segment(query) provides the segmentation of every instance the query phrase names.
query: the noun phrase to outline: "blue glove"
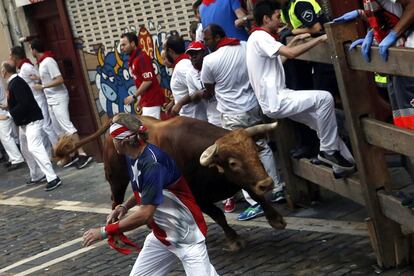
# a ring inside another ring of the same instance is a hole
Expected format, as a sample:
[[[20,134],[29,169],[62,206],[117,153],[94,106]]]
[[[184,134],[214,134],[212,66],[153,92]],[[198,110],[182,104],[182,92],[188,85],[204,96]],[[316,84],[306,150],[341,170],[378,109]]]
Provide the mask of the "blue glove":
[[[360,38],[361,39],[358,39],[352,42],[352,43],[349,48],[349,51],[352,51],[356,46],[364,44],[363,43],[364,39]]]
[[[372,30],[368,32],[363,41],[361,49],[361,53],[364,59],[369,63],[370,61],[370,51],[373,41],[374,32]]]
[[[382,59],[386,62],[388,59],[388,49],[393,45],[394,45],[398,38],[397,33],[394,31],[390,31],[389,33],[382,41],[379,45],[379,53]]]
[[[354,10],[350,12],[348,12],[337,18],[333,19],[333,21],[331,22],[338,23],[345,22],[353,20],[357,18],[358,18],[359,15],[358,10]]]

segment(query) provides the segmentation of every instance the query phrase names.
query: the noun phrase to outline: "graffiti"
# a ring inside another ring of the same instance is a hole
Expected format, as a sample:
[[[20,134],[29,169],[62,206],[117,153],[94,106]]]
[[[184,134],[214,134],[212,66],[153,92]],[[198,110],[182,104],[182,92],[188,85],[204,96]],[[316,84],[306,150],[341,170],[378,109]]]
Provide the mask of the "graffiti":
[[[116,48],[112,51],[104,55],[102,46],[98,51],[97,58],[99,64],[96,69],[96,74],[95,81],[96,85],[99,90],[99,99],[103,110],[111,116],[119,112],[131,112],[132,108],[124,105],[124,98],[131,94],[136,90],[133,79],[131,77],[128,67],[128,56],[124,54],[119,53]]]
[[[105,53],[102,46],[99,47],[97,55],[98,65],[96,69],[95,83],[99,93],[99,101],[103,110],[111,116],[119,112],[124,112],[140,114],[142,112],[137,105],[131,106],[125,106],[123,102],[124,98],[133,93],[136,89],[132,78],[128,69],[128,56],[121,53],[115,43],[114,49]],[[138,31],[132,27],[124,31],[132,31],[137,33],[140,47],[150,56],[155,72],[160,83],[166,98],[166,102],[163,107],[164,112],[167,104],[173,100],[169,85],[172,73],[171,69],[166,68],[161,57],[162,44],[167,37],[167,32],[160,32],[160,25],[157,31],[153,23],[149,22],[149,29],[156,30],[156,34],[151,34],[146,27],[140,27]],[[166,116],[164,113],[162,117]]]

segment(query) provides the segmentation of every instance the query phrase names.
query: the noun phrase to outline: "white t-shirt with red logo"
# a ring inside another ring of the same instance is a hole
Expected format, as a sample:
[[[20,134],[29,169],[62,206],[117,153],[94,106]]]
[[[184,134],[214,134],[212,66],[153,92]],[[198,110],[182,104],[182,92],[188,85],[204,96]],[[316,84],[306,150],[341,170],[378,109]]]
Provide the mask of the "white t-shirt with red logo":
[[[277,41],[268,33],[262,30],[257,30],[251,34],[247,42],[247,50],[246,59],[249,78],[264,115],[279,111],[281,98],[279,94],[282,90],[286,89],[284,68],[280,57],[278,53],[283,44]]]
[[[224,114],[240,114],[251,110],[258,105],[257,100],[249,80],[246,63],[246,43],[242,41],[240,45],[224,46],[211,53],[204,58],[203,65],[201,72],[201,79],[204,84],[215,84],[215,95],[218,103],[217,106],[218,111]]]

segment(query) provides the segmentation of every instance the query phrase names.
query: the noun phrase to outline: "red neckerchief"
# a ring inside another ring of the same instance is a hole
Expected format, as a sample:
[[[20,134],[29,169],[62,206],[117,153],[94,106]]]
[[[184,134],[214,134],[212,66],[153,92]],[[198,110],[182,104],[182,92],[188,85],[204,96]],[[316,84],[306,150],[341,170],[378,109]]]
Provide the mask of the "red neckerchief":
[[[53,59],[54,55],[52,51],[45,51],[42,56],[38,59],[38,64],[39,64],[45,59],[48,57],[52,57]]]
[[[133,60],[137,57],[141,50],[140,46],[139,48],[138,46],[130,55],[128,61],[128,66],[131,67],[133,63]]]
[[[203,0],[202,3],[206,6],[207,6],[216,2],[216,0]]]
[[[251,33],[253,33],[255,31],[261,30],[266,32],[271,35],[274,39],[278,41],[279,40],[279,36],[278,34],[274,34],[269,32],[261,27],[254,27],[253,29],[252,27]]]
[[[191,57],[187,54],[182,54],[178,56],[174,62],[174,68],[178,63],[179,62],[184,59],[188,59]]]
[[[31,65],[33,65],[31,61],[27,58],[24,58],[24,60],[23,58],[18,66],[18,69],[22,69],[21,68],[23,64],[27,63]]]
[[[233,38],[223,37],[218,43],[216,47],[216,50],[220,48],[220,47],[227,46],[231,46],[240,45],[240,40]]]

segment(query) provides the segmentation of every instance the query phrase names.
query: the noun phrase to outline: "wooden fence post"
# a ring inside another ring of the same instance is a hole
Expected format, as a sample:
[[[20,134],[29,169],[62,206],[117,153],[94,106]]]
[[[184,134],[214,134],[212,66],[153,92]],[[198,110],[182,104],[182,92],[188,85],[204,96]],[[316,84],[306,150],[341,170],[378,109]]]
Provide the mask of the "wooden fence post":
[[[379,265],[385,268],[392,267],[405,264],[409,262],[409,241],[402,235],[400,225],[392,220],[384,216],[381,210],[377,194],[378,189],[392,190],[391,183],[385,162],[383,150],[367,143],[364,136],[361,119],[365,117],[373,117],[375,112],[372,97],[372,87],[373,83],[367,72],[350,70],[348,66],[344,43],[358,38],[356,22],[350,22],[343,24],[334,24],[330,23],[325,25],[330,46],[339,88],[347,123],[349,127],[351,141],[360,179],[361,186],[361,190],[365,200],[367,211],[371,219],[369,221],[371,240],[376,242],[373,244]]]

